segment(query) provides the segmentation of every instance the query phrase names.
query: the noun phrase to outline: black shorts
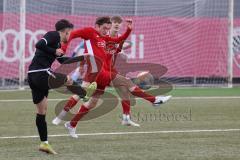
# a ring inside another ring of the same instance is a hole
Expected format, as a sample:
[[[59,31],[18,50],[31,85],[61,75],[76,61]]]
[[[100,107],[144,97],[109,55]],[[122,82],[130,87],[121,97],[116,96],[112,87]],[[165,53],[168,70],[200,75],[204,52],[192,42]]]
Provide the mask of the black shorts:
[[[28,82],[32,92],[32,95],[33,103],[36,104],[40,103],[44,98],[44,97],[48,97],[49,90],[48,81],[49,74],[47,72],[43,71],[42,72],[28,73]]]
[[[56,73],[52,72],[51,71],[52,75],[51,77],[46,71],[39,71],[41,72],[28,73],[28,82],[30,87],[32,91],[32,96],[33,102],[34,104],[38,104],[40,102],[45,98],[43,97],[47,97],[49,92],[49,89],[55,89],[60,87],[63,86],[66,81],[67,77],[66,75],[60,73]],[[75,84],[71,85],[73,86],[69,86],[65,88],[70,91],[70,93],[79,95],[80,97],[84,97],[86,94],[86,92],[82,87]]]

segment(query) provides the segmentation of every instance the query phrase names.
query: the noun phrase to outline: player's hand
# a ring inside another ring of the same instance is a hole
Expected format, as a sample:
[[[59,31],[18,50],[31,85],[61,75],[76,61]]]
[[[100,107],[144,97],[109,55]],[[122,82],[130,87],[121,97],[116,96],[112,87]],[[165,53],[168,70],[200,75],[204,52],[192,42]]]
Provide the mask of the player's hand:
[[[57,50],[56,48],[56,53],[54,53],[58,56],[60,56],[64,55],[64,51],[60,48],[58,48]]]
[[[69,86],[73,84],[73,81],[70,76],[67,76],[67,82],[66,80],[65,85]]]
[[[127,27],[130,29],[132,29],[132,19],[126,19]]]

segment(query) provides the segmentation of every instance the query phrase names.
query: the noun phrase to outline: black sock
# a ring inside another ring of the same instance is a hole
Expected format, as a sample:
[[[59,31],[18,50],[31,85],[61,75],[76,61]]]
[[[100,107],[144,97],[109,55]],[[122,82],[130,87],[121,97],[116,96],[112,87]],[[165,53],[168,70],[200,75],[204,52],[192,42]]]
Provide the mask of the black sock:
[[[47,141],[47,137],[48,139],[47,134],[48,134],[47,131],[47,124],[45,120],[45,115],[37,114],[36,117],[36,124],[40,138],[41,141]]]

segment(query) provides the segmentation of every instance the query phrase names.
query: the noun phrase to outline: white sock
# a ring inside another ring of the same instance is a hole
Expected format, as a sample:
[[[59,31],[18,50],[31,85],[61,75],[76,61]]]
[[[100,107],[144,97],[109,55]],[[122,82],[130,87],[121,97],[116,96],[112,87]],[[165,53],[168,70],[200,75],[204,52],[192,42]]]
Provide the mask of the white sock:
[[[130,119],[130,115],[124,114],[123,113],[123,117],[122,117],[124,121],[126,121]]]
[[[67,113],[68,112],[63,109],[58,116],[59,119],[63,119],[63,117],[65,117]]]
[[[48,144],[48,141],[42,141],[47,144]]]

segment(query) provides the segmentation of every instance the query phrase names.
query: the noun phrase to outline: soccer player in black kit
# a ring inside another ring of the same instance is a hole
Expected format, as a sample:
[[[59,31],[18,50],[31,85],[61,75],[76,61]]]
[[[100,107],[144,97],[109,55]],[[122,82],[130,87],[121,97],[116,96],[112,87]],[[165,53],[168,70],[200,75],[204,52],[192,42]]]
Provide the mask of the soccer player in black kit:
[[[57,57],[61,57],[64,53],[61,47],[61,41],[66,43],[71,30],[73,29],[73,24],[67,20],[63,19],[56,22],[55,27],[56,31],[50,31],[45,34],[42,39],[39,40],[36,44],[36,51],[32,61],[29,67],[28,76],[28,81],[32,92],[32,96],[33,102],[36,106],[37,110],[36,117],[36,124],[40,138],[41,142],[39,149],[41,151],[52,154],[57,154],[52,148],[48,141],[47,124],[45,118],[47,110],[47,102],[48,92],[50,88],[48,84],[49,76],[52,76],[56,78],[53,73],[50,69],[52,64]],[[65,76],[67,80],[65,84],[70,84],[73,82]]]

